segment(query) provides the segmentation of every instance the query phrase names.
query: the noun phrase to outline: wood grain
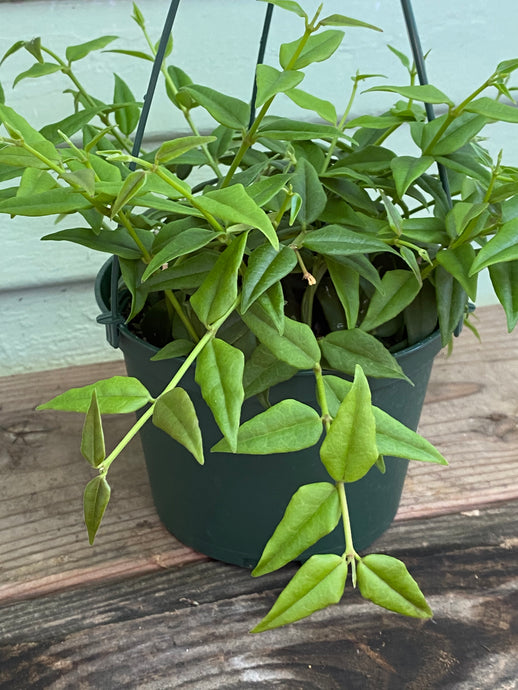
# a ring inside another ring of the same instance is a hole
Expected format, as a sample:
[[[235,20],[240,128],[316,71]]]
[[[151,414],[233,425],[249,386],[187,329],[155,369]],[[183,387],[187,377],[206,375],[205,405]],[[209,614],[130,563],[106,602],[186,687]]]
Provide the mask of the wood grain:
[[[253,636],[247,632],[266,612],[295,569],[291,566],[263,578],[253,579],[246,570],[215,562],[192,563],[113,583],[98,584],[12,604],[0,610],[0,688],[63,689],[147,689],[188,688],[195,690],[265,688],[294,688],[420,690],[491,690],[512,688],[517,676],[518,614],[518,564],[512,543],[518,501],[483,510],[476,516],[453,515],[401,522],[378,542],[379,549],[401,555],[427,595],[435,613],[432,621],[408,619],[384,612],[365,601],[349,586],[341,603],[289,627]]]
[[[179,543],[163,528],[154,511],[139,441],[135,440],[110,471],[113,498],[94,547],[88,545],[82,519],[82,491],[92,472],[80,455],[78,442],[82,420],[72,413],[35,412],[35,406],[72,386],[79,386],[123,372],[121,363],[113,362],[0,379],[0,469],[3,479],[0,485],[0,602],[39,596],[90,582],[107,582],[205,559]],[[465,329],[448,360],[442,353],[436,361],[420,431],[438,446],[451,463],[449,468],[412,463],[397,520],[471,510],[518,497],[518,335],[506,335],[504,319],[496,308],[478,309],[482,345]],[[129,418],[113,416],[106,419],[107,438],[119,439],[131,422]]]

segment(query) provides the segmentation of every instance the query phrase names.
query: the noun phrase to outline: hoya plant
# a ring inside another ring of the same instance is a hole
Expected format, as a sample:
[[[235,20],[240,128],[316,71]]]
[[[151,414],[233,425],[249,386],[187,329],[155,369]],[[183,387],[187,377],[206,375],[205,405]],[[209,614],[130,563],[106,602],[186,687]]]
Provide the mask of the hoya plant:
[[[205,463],[204,447],[197,411],[181,380],[191,369],[221,432],[221,439],[211,450],[223,453],[271,454],[314,447],[330,479],[299,487],[252,574],[261,575],[286,565],[342,522],[345,542],[344,553],[314,555],[304,562],[255,632],[290,623],[341,599],[348,576],[364,597],[401,614],[425,618],[432,612],[403,562],[382,554],[359,555],[354,546],[347,500],[348,486],[371,470],[385,472],[384,456],[445,464],[444,458],[430,443],[372,404],[368,378],[407,378],[393,354],[439,330],[443,346],[451,345],[453,334],[468,314],[468,300],[475,300],[478,272],[487,267],[511,331],[518,319],[518,275],[517,210],[518,170],[492,158],[480,140],[484,129],[497,121],[518,122],[509,81],[518,60],[502,61],[484,83],[458,103],[436,87],[418,84],[414,65],[396,48],[389,48],[405,76],[394,86],[363,72],[352,76],[345,112],[301,88],[307,66],[330,59],[353,28],[379,30],[365,22],[319,10],[311,17],[293,0],[273,0],[300,27],[300,38],[280,45],[278,65],[258,64],[254,106],[193,81],[184,70],[169,61],[174,53],[170,42],[161,71],[168,101],[184,118],[191,133],[136,152],[132,143],[142,107],[124,80],[115,74],[112,103],[105,103],[84,89],[75,68],[94,51],[123,54],[130,60],[155,61],[157,48],[136,5],[132,14],[144,37],[140,49],[114,48],[115,35],[68,47],[62,57],[38,39],[16,41],[1,60],[25,49],[36,62],[16,77],[13,85],[59,73],[67,78],[72,110],[67,117],[37,130],[1,99],[0,212],[14,216],[49,216],[68,220],[67,227],[45,236],[43,240],[70,241],[117,257],[121,272],[118,300],[131,332],[159,348],[154,360],[177,358],[177,372],[156,398],[134,377],[116,377],[63,393],[39,408],[76,411],[85,415],[80,451],[96,472],[84,491],[84,518],[92,544],[110,499],[109,468],[144,424],[152,422],[189,450],[195,463]],[[268,389],[304,370],[313,372],[318,404],[316,408],[289,397],[270,405]],[[102,415],[140,411],[122,439],[105,446]],[[360,114],[361,90],[393,93],[395,101],[383,114]],[[251,419],[241,420],[242,402],[258,395],[265,409]],[[300,110],[300,119],[275,116],[275,103],[287,98]],[[390,145],[396,131],[412,144],[414,155],[398,155]],[[215,121],[211,131],[200,132],[195,120],[201,110]],[[423,105],[438,106],[439,116],[428,122]]]

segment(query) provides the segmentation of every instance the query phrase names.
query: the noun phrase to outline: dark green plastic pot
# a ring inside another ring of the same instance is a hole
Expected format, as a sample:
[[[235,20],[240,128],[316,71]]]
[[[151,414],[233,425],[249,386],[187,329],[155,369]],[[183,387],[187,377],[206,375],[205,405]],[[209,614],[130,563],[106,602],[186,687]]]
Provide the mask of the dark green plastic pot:
[[[190,370],[180,384],[189,394],[197,410],[204,441],[206,464],[201,467],[187,450],[149,422],[140,432],[155,504],[162,522],[181,542],[213,558],[242,566],[256,565],[266,543],[282,516],[291,496],[301,484],[331,480],[320,461],[317,447],[293,453],[265,456],[210,453],[210,447],[222,437],[194,381],[194,371]],[[356,550],[365,549],[390,526],[398,508],[408,463],[403,459],[386,458],[386,473],[382,475],[375,466],[364,478],[346,487]],[[439,334],[434,334],[418,344],[400,352],[395,356],[415,387],[401,380],[372,380],[371,385],[374,403],[416,431],[434,358],[441,347]],[[128,375],[138,378],[155,397],[160,393],[180,365],[182,360],[149,361],[157,349],[130,333],[126,325],[121,325],[119,346],[124,355]],[[317,408],[313,372],[300,372],[292,379],[273,388],[269,396],[272,404],[286,397],[294,398]],[[340,524],[336,530],[302,555],[301,560],[314,553],[344,552],[343,530]],[[111,266],[111,260],[100,271],[96,285],[96,298],[104,313],[109,309]],[[255,398],[244,402],[242,421],[264,410]]]

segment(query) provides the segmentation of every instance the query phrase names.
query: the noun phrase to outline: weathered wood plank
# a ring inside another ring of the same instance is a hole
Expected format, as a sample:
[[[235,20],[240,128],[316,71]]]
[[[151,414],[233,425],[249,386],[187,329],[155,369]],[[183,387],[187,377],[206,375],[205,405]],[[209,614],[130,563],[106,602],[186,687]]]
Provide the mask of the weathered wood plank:
[[[411,464],[398,516],[399,519],[465,510],[497,501],[518,498],[518,331],[507,335],[504,315],[495,306],[477,309],[480,343],[467,328],[463,331],[449,359],[443,350],[435,361],[419,431],[440,449],[451,464],[447,468],[419,463]]]
[[[0,601],[36,596],[89,581],[97,583],[204,558],[181,545],[163,528],[154,512],[139,441],[134,441],[110,472],[113,497],[95,546],[88,545],[82,521],[81,507],[83,486],[93,474],[80,455],[78,442],[82,421],[79,415],[34,411],[34,406],[66,389],[123,372],[120,362],[100,364],[0,379],[0,470],[4,479],[0,484]],[[467,329],[449,361],[442,354],[436,362],[421,427],[422,433],[437,444],[450,461],[450,468],[414,463],[410,469],[398,519],[471,509],[518,496],[518,337],[518,333],[508,337],[502,315],[494,308],[479,309],[482,346]],[[106,420],[107,438],[120,439],[130,421],[114,416]]]
[[[354,688],[489,690],[512,688],[518,674],[516,647],[518,643],[518,563],[512,543],[518,502],[481,510],[477,516],[453,515],[401,522],[379,542],[379,548],[402,556],[428,596],[435,613],[433,621],[410,620],[379,610],[349,589],[342,603],[289,627],[253,636],[247,631],[264,615],[295,569],[291,568],[254,580],[246,570],[214,562],[196,563],[114,583],[86,587],[0,608],[0,688],[23,687],[55,690],[73,688],[136,688],[143,689],[188,688],[199,690],[260,687],[348,689]]]

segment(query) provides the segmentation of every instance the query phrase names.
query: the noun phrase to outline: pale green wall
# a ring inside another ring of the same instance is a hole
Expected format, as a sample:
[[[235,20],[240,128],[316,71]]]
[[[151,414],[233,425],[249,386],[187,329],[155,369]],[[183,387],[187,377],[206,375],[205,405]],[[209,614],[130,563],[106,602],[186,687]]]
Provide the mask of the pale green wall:
[[[103,329],[94,323],[98,310],[92,296],[92,281],[103,258],[80,247],[58,243],[39,243],[38,238],[54,228],[50,220],[9,219],[0,215],[0,375],[108,359],[119,355],[105,344]],[[514,0],[481,1],[413,0],[424,49],[432,49],[428,62],[429,78],[455,100],[461,98],[490,74],[498,61],[515,56],[518,13]],[[175,62],[201,83],[211,82],[215,87],[247,100],[265,4],[251,0],[182,0],[175,27]],[[137,27],[131,19],[131,0],[42,0],[0,3],[0,54],[19,38],[28,39],[41,34],[45,43],[59,52],[67,46],[104,34],[119,34],[121,47],[143,48]],[[335,60],[333,70],[324,70],[317,64],[309,70],[304,87],[343,106],[351,84],[348,76],[357,70],[386,74],[392,83],[402,83],[404,74],[385,46],[387,42],[408,53],[406,36],[398,0],[326,0],[326,13],[341,12],[384,27],[384,34],[351,29]],[[29,55],[20,51],[0,68],[0,80],[5,88],[7,104],[19,109],[36,127],[64,116],[67,97],[61,94],[66,82],[58,74],[44,80],[27,80],[12,90],[12,77],[33,63]],[[118,71],[131,85],[136,95],[144,93],[150,64],[97,54],[80,66],[81,78],[91,87],[100,83],[99,95],[108,99],[112,88],[111,72]],[[278,42],[293,39],[300,29],[298,17],[276,10],[266,60],[275,65]],[[148,133],[158,136],[185,128],[181,120],[169,111],[166,100],[161,98],[154,104]],[[491,131],[490,148],[496,150],[505,145],[505,160],[510,163],[518,162],[517,134],[509,125]],[[140,0],[151,34],[158,39],[168,2],[164,0]],[[370,113],[383,110],[383,96],[370,94],[362,103]],[[480,303],[492,300],[488,287],[482,289]],[[315,8],[318,2],[301,0],[307,10]],[[201,119],[201,126],[210,126],[209,118]],[[294,106],[283,104],[284,115]]]

